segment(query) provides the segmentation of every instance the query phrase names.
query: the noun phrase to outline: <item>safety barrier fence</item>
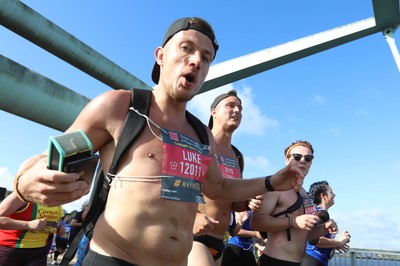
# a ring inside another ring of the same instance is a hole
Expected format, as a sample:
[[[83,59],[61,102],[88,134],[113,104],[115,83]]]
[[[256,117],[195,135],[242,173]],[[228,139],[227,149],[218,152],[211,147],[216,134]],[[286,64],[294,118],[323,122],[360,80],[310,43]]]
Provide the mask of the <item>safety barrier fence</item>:
[[[387,250],[369,249],[360,249],[352,248],[349,252],[345,254],[341,254],[337,252],[334,257],[330,260],[329,266],[396,266],[400,266],[400,251]]]

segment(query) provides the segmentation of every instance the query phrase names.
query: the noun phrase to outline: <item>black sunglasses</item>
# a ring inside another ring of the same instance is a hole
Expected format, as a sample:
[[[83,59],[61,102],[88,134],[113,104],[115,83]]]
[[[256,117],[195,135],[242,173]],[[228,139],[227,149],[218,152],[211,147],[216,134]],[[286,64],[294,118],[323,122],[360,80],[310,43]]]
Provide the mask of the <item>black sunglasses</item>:
[[[300,161],[303,156],[306,162],[311,162],[313,160],[314,156],[312,155],[304,155],[304,156],[301,154],[293,154],[289,155],[292,156],[296,161]]]

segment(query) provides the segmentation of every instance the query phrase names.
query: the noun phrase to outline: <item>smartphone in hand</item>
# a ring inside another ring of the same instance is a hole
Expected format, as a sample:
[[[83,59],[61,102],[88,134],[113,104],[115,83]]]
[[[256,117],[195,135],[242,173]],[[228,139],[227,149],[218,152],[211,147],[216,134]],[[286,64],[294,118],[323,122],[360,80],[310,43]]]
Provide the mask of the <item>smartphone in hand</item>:
[[[94,155],[89,157],[75,161],[70,162],[66,163],[65,167],[63,172],[70,173],[79,173],[84,172],[80,179],[86,181],[90,185],[96,172],[97,167],[99,159],[99,155]]]
[[[80,131],[66,133],[56,136],[50,137],[49,141],[48,156],[48,168],[54,170],[62,171],[68,173],[78,173],[85,172],[81,178],[91,184],[93,178],[96,170],[99,159],[99,155],[93,155],[93,149],[92,144],[89,139],[83,131],[79,130]]]

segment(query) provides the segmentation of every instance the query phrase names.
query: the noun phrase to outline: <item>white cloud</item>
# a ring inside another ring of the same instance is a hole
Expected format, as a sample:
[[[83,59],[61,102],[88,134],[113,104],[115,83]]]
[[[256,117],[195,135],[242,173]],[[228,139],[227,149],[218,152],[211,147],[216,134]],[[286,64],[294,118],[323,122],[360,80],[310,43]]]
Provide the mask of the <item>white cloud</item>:
[[[188,106],[188,110],[197,116],[203,123],[207,125],[209,120],[210,114],[210,106],[213,100],[219,95],[227,92],[234,89],[231,83],[227,85],[214,89],[210,90],[204,93],[197,95],[190,101],[189,102]]]
[[[279,127],[279,121],[268,117],[262,114],[261,108],[255,104],[253,100],[255,96],[252,89],[246,85],[242,90],[238,90],[239,97],[241,98],[243,106],[243,118],[240,126],[236,134],[246,134],[260,136],[265,134],[266,130],[270,129],[274,129]]]
[[[238,89],[234,88],[232,84],[229,84],[222,87],[215,89],[209,91],[196,96],[188,103],[188,109],[198,117],[203,123],[208,124],[210,113],[210,106],[212,102],[217,96],[230,90],[235,89],[238,93],[238,95],[242,102],[243,108],[243,118],[240,127],[235,133],[235,135],[246,134],[259,136],[265,134],[266,129],[274,129],[279,127],[279,121],[268,117],[262,114],[261,108],[255,104],[253,100],[255,96],[252,89],[248,85]]]
[[[337,136],[341,134],[341,131],[337,128],[333,128],[329,129],[329,132],[333,135]]]
[[[331,217],[338,223],[339,231],[348,230],[351,235],[351,239],[350,246],[353,248],[371,248],[373,249],[379,247],[380,249],[397,250],[400,245],[400,230],[399,215],[393,215],[394,211],[388,211],[373,209],[368,210],[354,210],[354,212],[338,212],[330,211]]]
[[[0,186],[3,187],[7,188],[9,190],[13,190],[13,184],[14,176],[12,175],[11,174],[8,168],[4,167],[0,167]]]
[[[312,101],[318,104],[322,105],[326,103],[327,101],[325,97],[319,95],[315,95]]]
[[[259,173],[268,173],[273,171],[273,168],[270,162],[266,157],[262,156],[253,157],[245,155],[245,164],[243,177],[255,177],[259,176]]]
[[[359,117],[365,117],[369,116],[369,112],[365,110],[356,110],[355,113],[356,116]]]

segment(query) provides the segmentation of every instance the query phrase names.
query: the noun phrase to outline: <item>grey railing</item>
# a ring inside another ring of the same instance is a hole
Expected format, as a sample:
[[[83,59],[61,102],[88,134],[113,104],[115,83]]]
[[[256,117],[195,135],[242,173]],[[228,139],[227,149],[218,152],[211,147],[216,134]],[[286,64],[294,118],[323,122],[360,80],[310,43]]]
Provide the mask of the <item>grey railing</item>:
[[[353,248],[347,253],[342,255],[337,252],[334,257],[330,260],[329,266],[396,266],[400,266],[400,251],[385,250],[373,249],[363,249]]]

